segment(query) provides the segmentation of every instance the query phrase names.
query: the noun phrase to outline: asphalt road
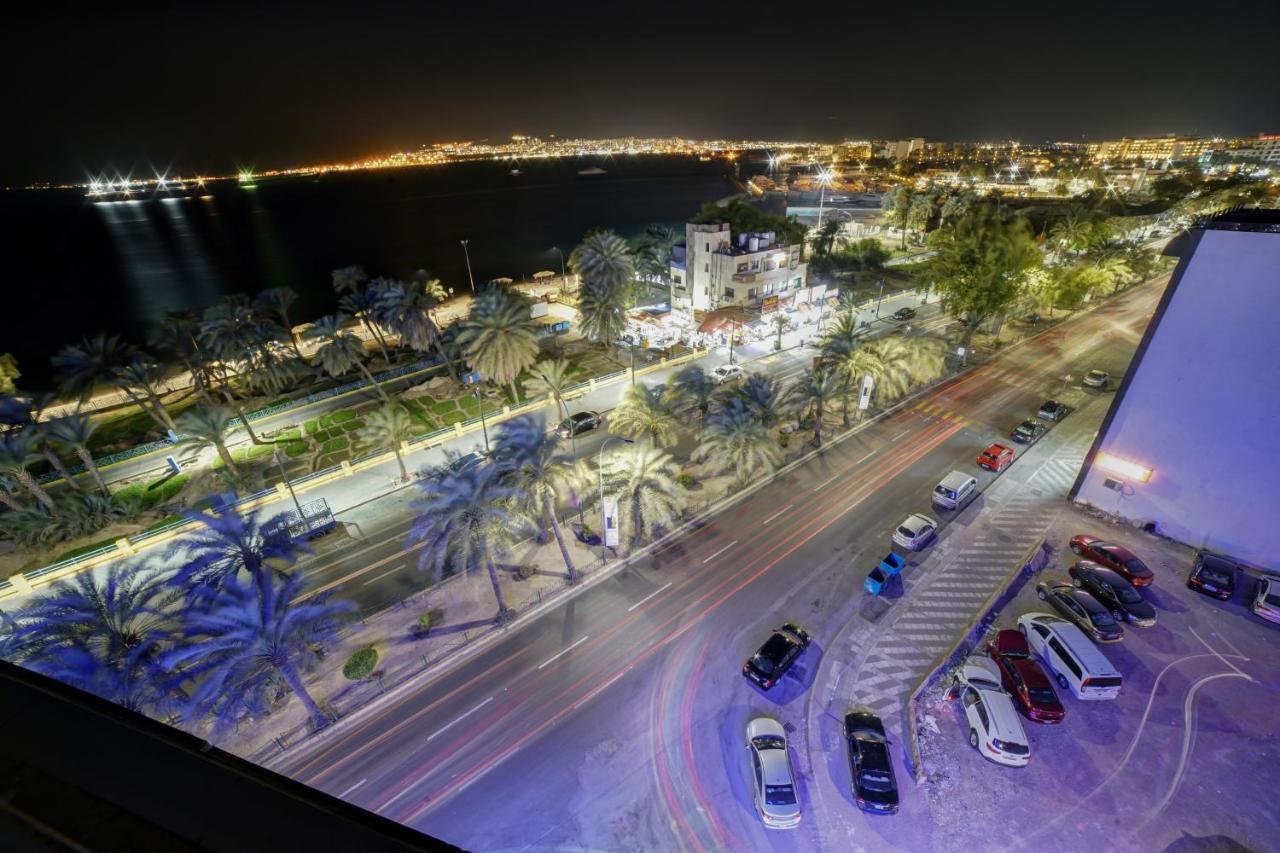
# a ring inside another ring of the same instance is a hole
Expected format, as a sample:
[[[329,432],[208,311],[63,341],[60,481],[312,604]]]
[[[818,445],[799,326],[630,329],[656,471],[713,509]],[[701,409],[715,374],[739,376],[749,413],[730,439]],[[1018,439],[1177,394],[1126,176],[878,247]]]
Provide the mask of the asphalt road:
[[[923,402],[951,416],[938,417],[915,405],[865,428],[679,539],[462,661],[434,681],[402,690],[272,764],[295,778],[407,824],[472,849],[698,849],[760,847],[817,849],[816,821],[809,816],[796,833],[766,833],[753,813],[741,733],[749,717],[763,712],[801,729],[806,694],[828,638],[840,632],[843,605],[860,592],[868,555],[888,550],[890,530],[910,511],[927,511],[931,486],[952,467],[973,470],[972,457],[1060,387],[1063,374],[1087,369],[1105,354],[1109,364],[1131,352],[1159,289],[1145,286],[1125,295],[1113,306],[1063,325],[932,392]],[[738,670],[772,626],[790,619],[806,624],[816,641],[795,673],[766,695],[745,683]],[[800,763],[800,801],[810,803],[811,770]]]

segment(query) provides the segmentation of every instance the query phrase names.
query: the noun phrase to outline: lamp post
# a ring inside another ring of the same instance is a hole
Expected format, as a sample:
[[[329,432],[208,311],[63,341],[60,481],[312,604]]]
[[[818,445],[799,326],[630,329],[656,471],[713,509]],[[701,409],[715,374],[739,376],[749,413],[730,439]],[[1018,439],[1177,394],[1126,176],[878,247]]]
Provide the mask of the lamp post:
[[[818,175],[820,186],[820,201],[818,218],[817,223],[817,230],[821,233],[824,204],[825,202],[825,189],[832,176],[831,172],[827,169],[820,169]]]
[[[603,485],[603,451],[610,442],[616,440],[629,444],[634,444],[633,440],[619,436],[611,436],[602,443],[598,455],[599,492],[601,504],[601,529],[600,533],[601,543],[601,561],[605,561],[605,530],[606,524]]]
[[[730,365],[734,364],[734,345],[736,333],[736,320],[731,317],[731,330],[729,338],[729,363]]]
[[[484,409],[484,403],[481,395],[479,382],[477,381],[474,387],[473,393],[478,403],[479,413],[482,425],[482,432],[484,439],[486,456],[490,453],[490,448]]]
[[[285,471],[280,455],[278,446],[273,452],[273,456],[279,470],[282,480],[289,492],[292,498],[298,513],[300,522],[305,521],[301,505]]]
[[[561,293],[568,293],[567,282],[567,278],[565,266],[565,258],[564,254],[560,248],[553,245],[552,250],[558,254],[560,258],[561,272]]]
[[[475,291],[473,274],[469,258],[469,254],[468,247],[469,239],[464,239],[459,241],[464,250],[464,256],[466,260],[466,264],[471,292],[474,296]]]
[[[880,314],[882,299],[883,301],[884,285],[883,277],[878,280],[879,294],[876,309],[876,317],[879,318]]]

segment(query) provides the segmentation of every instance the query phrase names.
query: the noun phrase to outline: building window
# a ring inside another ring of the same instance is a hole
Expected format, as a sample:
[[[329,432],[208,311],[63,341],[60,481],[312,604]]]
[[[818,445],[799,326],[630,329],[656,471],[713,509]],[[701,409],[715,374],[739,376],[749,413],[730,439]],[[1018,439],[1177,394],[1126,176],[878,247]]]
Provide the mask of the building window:
[[[709,242],[705,242],[705,251],[709,252],[710,250],[709,246],[710,246]]]
[[[797,288],[801,288],[801,278],[797,277],[798,278],[793,279],[793,286]]]
[[[790,286],[788,281],[784,279],[780,282],[779,287],[779,293],[786,293]]]
[[[704,272],[708,272],[709,274],[709,263],[705,263],[707,264],[704,264]]]
[[[683,286],[683,280],[682,275],[677,274],[672,278],[675,285]]]
[[[734,299],[734,290],[731,288],[725,288],[724,293],[724,299],[730,300]]]
[[[738,263],[737,268],[737,273],[743,273],[747,272],[748,268],[748,264],[744,261]]]
[[[763,287],[762,293],[765,297],[772,295],[774,287],[772,283],[766,283]]]
[[[755,288],[749,289],[748,298],[749,301],[757,299],[757,291]]]
[[[758,271],[760,268],[760,261],[758,258],[751,261],[751,269],[754,271]]]

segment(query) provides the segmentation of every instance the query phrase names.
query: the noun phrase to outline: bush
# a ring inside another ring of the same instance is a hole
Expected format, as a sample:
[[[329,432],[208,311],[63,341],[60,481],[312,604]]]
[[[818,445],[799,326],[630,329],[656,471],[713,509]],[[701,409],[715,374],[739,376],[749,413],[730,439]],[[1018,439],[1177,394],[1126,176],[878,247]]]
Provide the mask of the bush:
[[[332,414],[330,422],[333,425],[341,424],[356,418],[357,416],[355,410],[341,410]]]
[[[355,420],[345,424],[342,428],[344,430],[348,433],[357,431],[365,427],[364,421],[360,420]]]
[[[319,419],[319,426],[322,428],[329,428],[333,423],[333,413],[322,415]]]
[[[301,439],[301,431],[296,428],[280,431],[273,437],[276,442],[286,442],[297,441]]]
[[[310,444],[305,441],[296,441],[289,444],[285,447],[285,454],[290,458],[296,458],[304,455],[310,451]]]
[[[329,454],[346,449],[349,445],[349,440],[343,436],[337,436],[324,442],[321,448],[322,453]]]
[[[309,436],[315,435],[319,429],[319,423],[318,419],[313,419],[305,422],[304,427],[305,433]]]
[[[349,680],[356,681],[367,679],[373,671],[378,661],[378,651],[371,646],[356,651],[348,660],[343,667],[343,676]]]
[[[124,487],[112,493],[118,501],[137,501],[142,508],[148,508],[164,502],[170,499],[185,487],[189,479],[189,474],[181,473],[147,483],[139,483]]]
[[[686,472],[681,472],[677,478],[677,483],[683,488],[687,490],[692,488],[696,483],[695,478],[690,474]]]

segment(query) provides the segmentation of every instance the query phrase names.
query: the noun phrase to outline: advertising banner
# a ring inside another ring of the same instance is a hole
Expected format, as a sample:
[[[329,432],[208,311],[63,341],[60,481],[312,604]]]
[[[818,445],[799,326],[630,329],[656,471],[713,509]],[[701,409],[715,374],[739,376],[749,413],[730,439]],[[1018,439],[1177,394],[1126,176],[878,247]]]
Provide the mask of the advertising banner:
[[[610,547],[617,547],[619,540],[618,515],[618,501],[614,498],[605,498],[602,504],[603,510],[602,530],[603,534],[603,545]]]

